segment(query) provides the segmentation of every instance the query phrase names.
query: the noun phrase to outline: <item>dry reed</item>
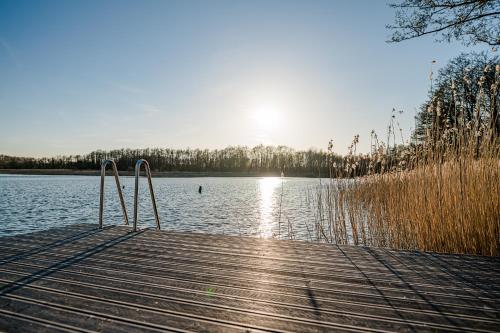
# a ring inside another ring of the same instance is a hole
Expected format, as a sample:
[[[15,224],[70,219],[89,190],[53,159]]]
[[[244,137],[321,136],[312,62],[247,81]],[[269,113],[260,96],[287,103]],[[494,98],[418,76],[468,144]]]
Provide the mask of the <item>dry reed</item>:
[[[463,253],[495,256],[500,255],[500,140],[498,134],[498,91],[500,69],[497,65],[495,75],[495,81],[490,90],[491,95],[486,104],[484,97],[488,91],[481,89],[473,119],[467,119],[455,109],[451,111],[457,115],[454,125],[443,125],[442,103],[435,99],[428,109],[434,120],[431,128],[421,142],[389,150],[389,144],[377,146],[368,158],[371,175],[354,178],[358,162],[364,159],[354,153],[358,138],[354,140],[351,152],[341,167],[333,166],[330,184],[320,186],[311,201],[316,213],[314,232],[316,240],[326,242],[451,253]],[[337,179],[343,176],[351,179]],[[454,109],[459,104],[453,103]]]

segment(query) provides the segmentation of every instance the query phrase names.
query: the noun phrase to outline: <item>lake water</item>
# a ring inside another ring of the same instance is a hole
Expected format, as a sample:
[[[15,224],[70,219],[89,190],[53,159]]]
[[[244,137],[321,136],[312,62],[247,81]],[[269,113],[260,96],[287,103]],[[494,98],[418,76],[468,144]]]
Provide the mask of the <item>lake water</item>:
[[[152,178],[156,196],[162,230],[186,231],[271,238],[288,238],[288,220],[297,239],[307,239],[308,234],[306,224],[312,225],[314,221],[314,214],[308,203],[308,195],[319,183],[319,179],[299,178],[281,178],[277,177],[247,178]],[[98,223],[100,177],[88,176],[46,176],[0,175],[0,236],[10,235],[46,229],[53,227],[79,223]],[[104,225],[123,224],[123,218],[113,177],[106,177],[104,221]],[[139,226],[155,226],[154,217],[146,179],[141,177],[139,192]],[[133,223],[133,209],[134,177],[120,177],[121,183],[126,187],[123,191],[130,222]],[[202,194],[197,193],[200,185],[204,188]],[[281,232],[277,229],[281,224]]]

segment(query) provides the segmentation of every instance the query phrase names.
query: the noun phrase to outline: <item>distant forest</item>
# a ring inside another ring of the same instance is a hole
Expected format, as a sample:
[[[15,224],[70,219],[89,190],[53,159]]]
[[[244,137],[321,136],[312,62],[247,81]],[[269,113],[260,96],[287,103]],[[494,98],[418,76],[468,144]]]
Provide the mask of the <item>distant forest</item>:
[[[259,145],[252,148],[241,146],[232,146],[222,149],[209,150],[205,149],[180,149],[158,148],[134,149],[122,149],[107,151],[98,150],[85,155],[58,156],[49,158],[14,157],[12,156],[0,155],[0,169],[62,169],[85,170],[98,170],[102,159],[114,159],[120,171],[132,171],[137,160],[143,158],[149,162],[153,171],[162,172],[174,171],[181,172],[223,172],[257,174],[279,174],[283,172],[288,176],[329,177],[329,166],[333,161],[341,165],[343,160],[341,156],[333,155],[320,150],[314,150],[298,151],[285,146],[269,146]]]

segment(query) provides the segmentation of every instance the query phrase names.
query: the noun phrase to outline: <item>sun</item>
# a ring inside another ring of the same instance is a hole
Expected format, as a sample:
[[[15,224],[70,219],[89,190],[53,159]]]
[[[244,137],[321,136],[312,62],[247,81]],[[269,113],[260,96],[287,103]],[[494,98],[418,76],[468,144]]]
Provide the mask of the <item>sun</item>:
[[[281,115],[274,107],[270,106],[263,106],[256,108],[253,117],[259,129],[265,131],[270,131],[275,130],[279,128],[283,121]]]

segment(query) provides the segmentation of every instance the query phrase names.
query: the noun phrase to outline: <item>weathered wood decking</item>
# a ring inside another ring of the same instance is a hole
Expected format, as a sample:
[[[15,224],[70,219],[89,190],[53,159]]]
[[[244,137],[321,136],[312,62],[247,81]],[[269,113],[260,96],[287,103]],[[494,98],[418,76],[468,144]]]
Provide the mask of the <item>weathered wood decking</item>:
[[[0,239],[0,331],[65,332],[69,331],[144,332],[172,331],[223,332],[285,331],[308,332],[351,331],[500,331],[500,258],[428,254],[346,246],[337,246],[296,242],[145,230],[132,234],[129,227],[109,227],[99,231],[95,225],[78,225]]]

